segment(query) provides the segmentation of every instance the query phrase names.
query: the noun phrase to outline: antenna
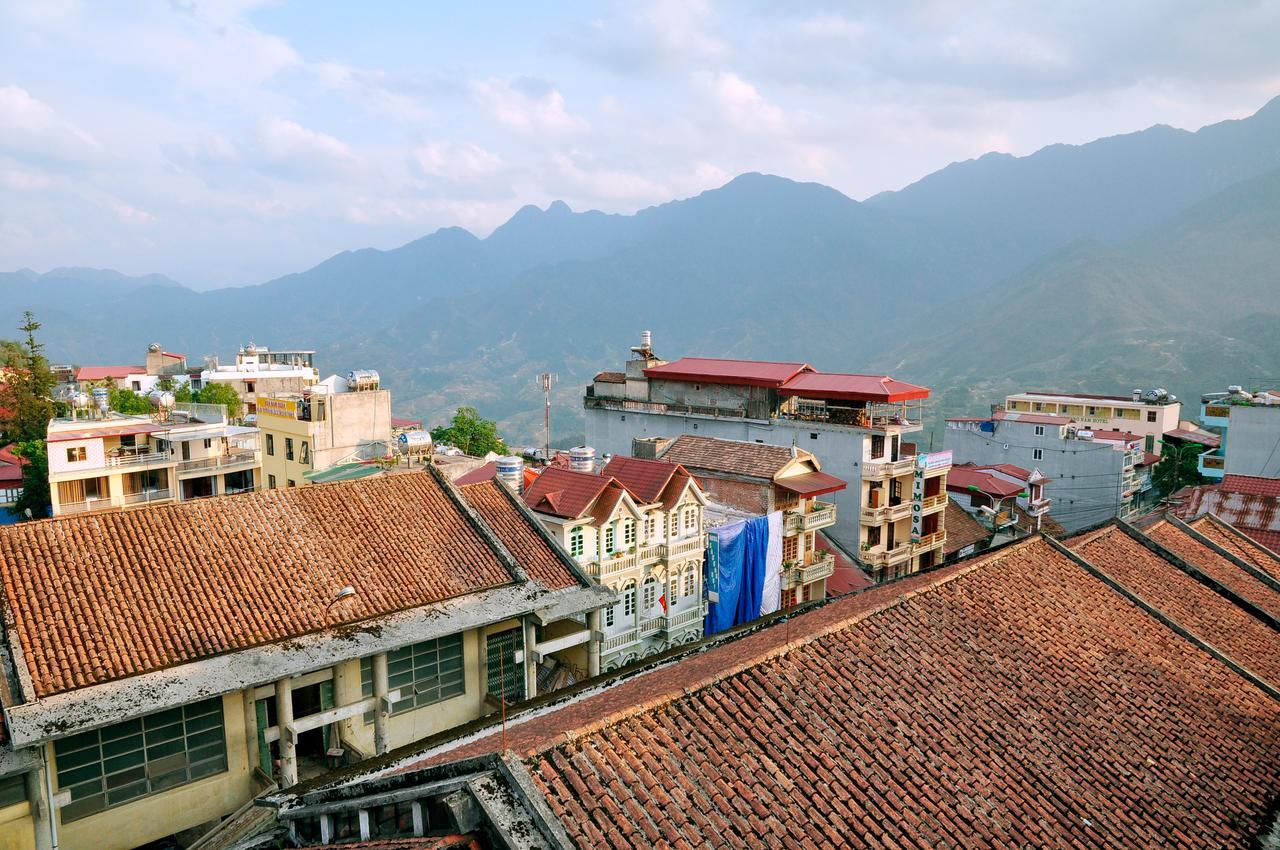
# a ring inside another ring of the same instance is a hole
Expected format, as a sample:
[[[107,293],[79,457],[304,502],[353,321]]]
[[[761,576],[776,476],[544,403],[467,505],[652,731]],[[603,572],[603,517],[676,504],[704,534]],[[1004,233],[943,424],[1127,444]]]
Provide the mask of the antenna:
[[[544,413],[544,460],[549,463],[551,456],[551,440],[550,423],[551,401],[551,388],[557,380],[557,376],[549,372],[543,372],[536,377],[543,392],[545,404]]]

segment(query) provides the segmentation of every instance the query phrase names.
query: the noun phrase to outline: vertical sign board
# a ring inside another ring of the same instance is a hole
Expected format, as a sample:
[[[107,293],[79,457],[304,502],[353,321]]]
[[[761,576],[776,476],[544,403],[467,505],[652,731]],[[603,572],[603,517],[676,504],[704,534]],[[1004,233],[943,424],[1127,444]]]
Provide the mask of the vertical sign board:
[[[707,592],[707,601],[713,603],[718,603],[718,588],[720,571],[718,537],[713,529],[708,534],[707,550],[705,560],[706,574],[704,578],[704,586]]]
[[[922,537],[923,521],[923,504],[925,489],[925,472],[944,467],[949,467],[952,463],[952,450],[946,450],[932,453],[917,453],[912,488],[911,534],[910,538],[912,543],[918,543]]]

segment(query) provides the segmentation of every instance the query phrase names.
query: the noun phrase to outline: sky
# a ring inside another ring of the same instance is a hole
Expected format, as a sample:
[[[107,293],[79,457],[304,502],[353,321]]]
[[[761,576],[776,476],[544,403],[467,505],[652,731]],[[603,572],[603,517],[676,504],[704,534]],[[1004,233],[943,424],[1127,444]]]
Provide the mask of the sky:
[[[705,2],[543,3],[339,2],[0,0],[0,271],[79,266],[164,274],[195,288],[251,284],[305,269],[344,249],[395,247],[445,226],[462,226],[483,237],[522,206],[562,199],[573,208],[625,213],[713,188],[746,171],[759,171],[824,183],[858,199],[903,186],[948,164],[996,151],[1025,155],[1053,142],[1080,143],[1161,123],[1189,129],[1251,114],[1280,92],[1280,2],[1133,0],[1129,2]]]

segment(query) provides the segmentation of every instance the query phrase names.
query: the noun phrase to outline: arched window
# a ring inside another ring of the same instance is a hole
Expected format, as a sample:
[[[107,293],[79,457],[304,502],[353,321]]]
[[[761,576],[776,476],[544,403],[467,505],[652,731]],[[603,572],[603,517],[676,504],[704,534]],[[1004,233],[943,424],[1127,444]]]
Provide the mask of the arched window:
[[[696,573],[696,565],[690,565],[684,573],[684,588],[683,595],[687,597],[695,595]]]
[[[603,548],[605,553],[611,553],[614,551],[615,533],[614,525],[611,523],[604,528],[604,544]]]
[[[656,606],[657,602],[657,581],[652,575],[644,579],[643,586],[643,607],[646,614]]]
[[[622,596],[623,614],[624,618],[634,618],[636,611],[636,588],[634,580],[632,580],[623,585]]]

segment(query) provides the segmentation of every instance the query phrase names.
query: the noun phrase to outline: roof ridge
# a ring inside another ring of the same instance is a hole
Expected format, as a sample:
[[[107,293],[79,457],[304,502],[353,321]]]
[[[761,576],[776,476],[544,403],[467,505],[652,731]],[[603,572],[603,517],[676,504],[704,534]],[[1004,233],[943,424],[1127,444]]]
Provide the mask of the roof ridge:
[[[692,683],[671,686],[657,695],[595,718],[590,722],[551,736],[529,750],[529,754],[546,751],[578,740],[596,731],[666,704],[682,696],[692,694],[842,630],[866,621],[874,616],[894,609],[919,596],[937,589],[1003,560],[1010,555],[1034,545],[1044,536],[1036,535],[1003,546],[972,562],[953,565],[946,574],[934,573],[917,574],[906,579],[932,577],[918,586],[889,598],[864,610],[859,610],[815,630],[808,631],[793,639],[788,638],[787,627],[775,622],[757,635],[774,636],[780,627],[783,631],[783,642],[775,643],[704,676]],[[871,588],[864,592],[836,600],[825,606],[801,614],[796,618],[816,617],[836,605],[849,604],[854,606],[866,596],[894,586],[890,584]],[[666,669],[664,665],[640,674],[653,676],[657,670]],[[702,650],[707,653],[714,652],[725,644]],[[727,645],[739,645],[751,635]],[[679,663],[683,658],[676,658],[671,663]]]
[[[1280,563],[1280,554],[1251,537],[1210,510],[1208,510],[1197,517],[1192,517],[1191,523],[1206,516],[1212,522],[1227,530],[1242,542],[1260,550]]]

